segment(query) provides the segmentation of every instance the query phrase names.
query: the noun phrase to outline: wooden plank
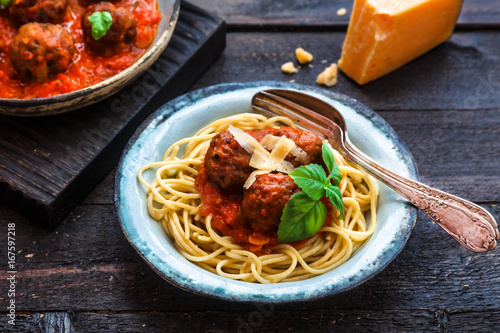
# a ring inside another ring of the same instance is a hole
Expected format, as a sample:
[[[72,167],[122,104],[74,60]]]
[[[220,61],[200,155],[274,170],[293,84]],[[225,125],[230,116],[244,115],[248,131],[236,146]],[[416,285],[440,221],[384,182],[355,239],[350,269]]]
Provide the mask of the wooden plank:
[[[292,1],[286,0],[264,1],[228,0],[215,2],[210,0],[193,0],[192,2],[207,10],[212,12],[225,19],[228,25],[228,31],[245,31],[286,29],[319,30],[346,30],[352,10],[353,0],[339,0],[335,1],[315,0],[305,2],[297,0]],[[458,29],[464,29],[474,27],[485,27],[496,28],[500,27],[500,8],[498,0],[465,0],[458,22]],[[345,15],[338,15],[337,10],[344,8],[348,11]]]
[[[16,223],[16,262],[18,289],[16,296],[17,312],[36,312],[42,309],[49,312],[68,311],[156,311],[180,312],[185,311],[253,311],[254,304],[238,304],[195,295],[177,288],[164,281],[143,261],[124,237],[111,205],[83,205],[76,208],[64,222],[53,232],[31,224],[9,209],[0,207],[0,224],[5,226],[7,221]],[[497,251],[481,254],[472,253],[461,246],[420,212],[416,227],[407,245],[398,258],[381,273],[361,286],[345,293],[308,303],[276,306],[281,309],[314,311],[327,308],[339,312],[346,310],[370,311],[374,309],[383,309],[387,311],[410,311],[414,309],[452,309],[456,311],[500,311],[500,294],[492,292],[500,282],[500,276],[496,273],[500,268]],[[500,217],[500,205],[484,205],[498,221]],[[7,271],[0,271],[0,290],[7,290]],[[6,233],[0,233],[0,242],[6,244]]]
[[[376,110],[458,110],[497,109],[500,104],[500,94],[497,93],[500,87],[500,34],[490,31],[460,32],[453,35],[452,39],[399,69],[373,82],[360,86],[341,72],[337,86],[325,89],[346,94],[370,106]],[[328,32],[326,33],[237,33],[229,34],[227,38],[228,42],[224,54],[196,84],[194,88],[203,87],[221,82],[266,80],[289,81],[310,85],[316,85],[316,76],[332,63],[336,63],[340,57],[342,45],[345,34],[341,32]],[[283,73],[280,68],[284,62],[295,61],[294,50],[300,46],[315,55],[311,66],[302,66],[297,73],[291,75]]]
[[[113,311],[68,313],[34,313],[21,316],[22,326],[8,332],[38,332],[40,328],[49,328],[42,331],[47,333],[64,332],[170,332],[273,332],[298,331],[306,333],[327,332],[364,332],[376,330],[380,332],[417,332],[421,331],[432,332],[495,332],[498,324],[496,318],[500,317],[500,311],[495,311],[456,313],[447,309],[422,309],[385,311],[377,308],[362,311],[354,310],[346,310],[338,311],[328,308],[309,311],[292,310],[277,308],[273,306],[257,306],[247,311],[219,311],[209,310],[201,312],[194,311],[184,312],[135,312],[117,313]],[[0,321],[0,329],[8,328],[3,317]]]
[[[53,228],[116,164],[123,148],[131,135],[139,124],[160,105],[185,91],[195,80],[215,59],[225,47],[225,34],[223,22],[191,4],[184,2],[181,9],[179,19],[172,39],[161,57],[142,75],[131,84],[118,93],[101,102],[77,111],[49,117],[31,118],[0,117],[0,200],[32,218],[34,222]]]
[[[434,187],[475,202],[500,202],[500,123],[499,110],[447,111],[410,111],[378,112],[393,127],[407,145],[416,162],[420,177],[422,182]]]

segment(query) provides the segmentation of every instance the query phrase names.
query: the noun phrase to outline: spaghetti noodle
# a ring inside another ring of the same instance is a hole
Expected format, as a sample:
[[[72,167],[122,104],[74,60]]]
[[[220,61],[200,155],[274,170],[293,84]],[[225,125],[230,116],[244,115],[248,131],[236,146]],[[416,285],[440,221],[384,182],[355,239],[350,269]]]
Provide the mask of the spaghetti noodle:
[[[376,225],[376,213],[378,190],[376,182],[366,173],[348,162],[336,151],[332,149],[335,160],[339,167],[342,177],[339,187],[342,193],[345,217],[342,221],[334,217],[313,236],[301,242],[291,244],[285,243],[277,244],[269,254],[257,255],[236,243],[232,237],[224,235],[213,226],[213,215],[203,216],[200,211],[202,197],[196,186],[196,180],[212,138],[219,133],[228,129],[230,125],[245,131],[276,127],[281,123],[294,128],[292,121],[283,117],[267,118],[261,115],[247,113],[223,118],[213,122],[200,130],[194,136],[177,141],[165,151],[163,160],[143,166],[138,173],[138,179],[147,190],[147,208],[151,217],[160,222],[164,231],[174,242],[176,248],[185,258],[214,273],[224,277],[248,282],[271,283],[303,280],[329,271],[343,264],[374,232]],[[155,176],[151,183],[146,182],[144,172],[154,172]],[[369,212],[369,222],[365,217],[365,212]]]

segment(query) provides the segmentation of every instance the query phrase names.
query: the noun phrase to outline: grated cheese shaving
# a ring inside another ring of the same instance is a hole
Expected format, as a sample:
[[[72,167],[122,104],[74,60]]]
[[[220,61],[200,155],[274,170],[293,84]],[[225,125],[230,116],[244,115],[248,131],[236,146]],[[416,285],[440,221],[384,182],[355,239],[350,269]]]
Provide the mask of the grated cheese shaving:
[[[309,164],[310,160],[307,154],[299,147],[294,144],[294,148],[289,152],[295,157],[296,157],[296,160],[302,164]],[[261,140],[260,144],[265,148],[268,150],[273,150],[280,137],[269,134],[268,134]]]
[[[256,170],[252,172],[246,181],[244,185],[244,188],[247,189],[255,182],[257,176],[260,175],[268,173],[273,170]]]
[[[257,150],[261,151],[265,153],[270,153],[265,150],[265,149],[256,139],[249,134],[240,129],[230,125],[228,129],[229,132],[233,135],[235,139],[249,154],[253,154],[254,151]]]
[[[294,141],[285,137],[286,136],[267,139],[267,141],[272,141],[270,152],[265,147],[249,134],[231,125],[228,130],[233,135],[235,139],[246,151],[252,155],[249,164],[252,167],[257,169],[251,173],[244,185],[244,188],[248,189],[255,181],[257,176],[274,171],[277,171],[288,174],[295,170],[294,166],[289,162],[285,160],[286,156],[294,149],[297,148]],[[266,135],[265,139],[270,135]]]
[[[266,168],[268,165],[268,161],[270,154],[266,154],[260,151],[254,151],[254,152],[249,163],[250,166],[257,169],[268,169]]]
[[[295,168],[292,163],[291,163],[288,161],[283,161],[276,166],[276,171],[288,174],[294,171],[295,169]]]
[[[269,165],[275,169],[280,163],[284,162],[284,160],[288,154],[295,146],[295,145],[294,141],[289,139],[284,136],[280,138],[279,139],[275,146],[272,150],[269,159]]]

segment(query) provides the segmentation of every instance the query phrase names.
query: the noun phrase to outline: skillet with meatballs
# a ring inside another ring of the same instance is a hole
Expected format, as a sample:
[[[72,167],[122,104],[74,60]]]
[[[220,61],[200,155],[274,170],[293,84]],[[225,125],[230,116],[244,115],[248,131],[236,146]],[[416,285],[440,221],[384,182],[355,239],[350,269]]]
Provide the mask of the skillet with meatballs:
[[[123,0],[110,2],[90,0],[5,0],[0,7],[0,78],[0,98],[21,99],[47,97],[67,93],[97,84],[119,73],[134,64],[145,52],[155,39],[161,17],[156,0]]]

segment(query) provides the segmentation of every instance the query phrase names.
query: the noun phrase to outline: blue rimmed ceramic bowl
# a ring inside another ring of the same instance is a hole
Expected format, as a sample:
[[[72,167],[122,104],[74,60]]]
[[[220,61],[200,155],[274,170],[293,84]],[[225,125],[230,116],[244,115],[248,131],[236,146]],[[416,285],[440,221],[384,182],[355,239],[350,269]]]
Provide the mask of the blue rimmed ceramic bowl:
[[[343,265],[325,274],[302,281],[273,284],[258,284],[231,280],[211,273],[186,260],[175,248],[173,243],[163,231],[160,224],[149,216],[146,207],[146,191],[137,180],[137,172],[143,165],[162,159],[164,151],[175,141],[192,135],[199,129],[215,119],[243,112],[251,112],[251,98],[259,90],[275,88],[292,89],[311,94],[335,106],[345,117],[351,140],[358,148],[380,164],[399,174],[418,181],[415,163],[405,145],[394,131],[384,120],[368,107],[344,95],[319,88],[283,82],[261,81],[257,82],[222,84],[195,91],[177,98],[166,104],[149,117],[131,138],[122,156],[117,172],[115,186],[115,203],[120,224],[126,237],[148,264],[167,281],[185,290],[226,300],[249,302],[290,302],[311,300],[339,293],[358,286],[380,272],[401,252],[409,237],[416,221],[417,209],[381,183],[378,207],[378,224],[372,237]]]

